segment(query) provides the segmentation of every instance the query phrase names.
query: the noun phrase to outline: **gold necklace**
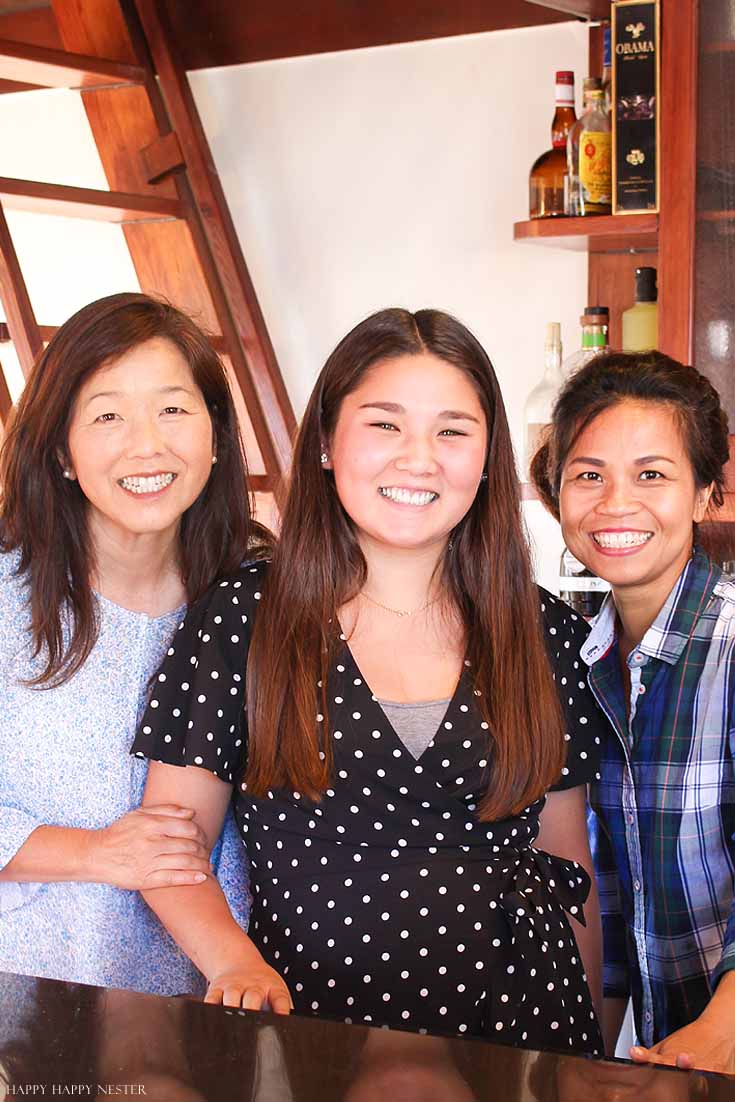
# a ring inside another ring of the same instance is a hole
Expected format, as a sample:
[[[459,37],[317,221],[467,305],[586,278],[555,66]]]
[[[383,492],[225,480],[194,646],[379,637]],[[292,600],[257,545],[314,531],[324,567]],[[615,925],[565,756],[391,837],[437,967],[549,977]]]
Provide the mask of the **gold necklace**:
[[[434,605],[439,599],[439,595],[418,608],[410,610],[400,610],[385,605],[373,598],[363,590],[360,594],[374,605],[399,617],[409,617],[424,611]]]

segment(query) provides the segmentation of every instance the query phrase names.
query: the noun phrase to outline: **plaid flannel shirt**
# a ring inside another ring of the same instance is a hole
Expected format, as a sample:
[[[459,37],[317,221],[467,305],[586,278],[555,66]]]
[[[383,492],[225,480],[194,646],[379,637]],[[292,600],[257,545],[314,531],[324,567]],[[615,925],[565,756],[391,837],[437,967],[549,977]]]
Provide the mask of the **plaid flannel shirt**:
[[[603,917],[605,995],[632,996],[637,1036],[648,1047],[700,1015],[721,973],[735,967],[735,697],[735,585],[697,548],[652,626],[627,659],[631,682],[630,713],[626,715],[612,597],[608,597],[580,653],[589,666],[588,683],[612,726],[602,746],[601,780],[591,784],[591,838]]]

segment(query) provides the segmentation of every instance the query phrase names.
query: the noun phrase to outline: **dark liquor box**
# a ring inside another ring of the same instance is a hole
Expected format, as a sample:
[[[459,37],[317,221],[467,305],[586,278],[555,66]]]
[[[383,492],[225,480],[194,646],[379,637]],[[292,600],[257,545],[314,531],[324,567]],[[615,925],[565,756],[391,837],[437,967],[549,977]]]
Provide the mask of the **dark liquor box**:
[[[616,0],[612,5],[612,55],[613,213],[656,212],[659,208],[659,165],[660,68],[659,64],[660,30],[659,0]]]

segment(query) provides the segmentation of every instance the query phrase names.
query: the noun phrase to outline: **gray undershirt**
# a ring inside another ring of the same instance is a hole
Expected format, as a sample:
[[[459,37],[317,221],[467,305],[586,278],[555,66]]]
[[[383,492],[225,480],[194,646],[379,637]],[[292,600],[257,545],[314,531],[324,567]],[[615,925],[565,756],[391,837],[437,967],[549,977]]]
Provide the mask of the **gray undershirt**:
[[[404,703],[379,700],[380,705],[396,733],[412,756],[417,759],[422,755],[436,734],[450,702],[450,698],[441,700],[413,703]]]

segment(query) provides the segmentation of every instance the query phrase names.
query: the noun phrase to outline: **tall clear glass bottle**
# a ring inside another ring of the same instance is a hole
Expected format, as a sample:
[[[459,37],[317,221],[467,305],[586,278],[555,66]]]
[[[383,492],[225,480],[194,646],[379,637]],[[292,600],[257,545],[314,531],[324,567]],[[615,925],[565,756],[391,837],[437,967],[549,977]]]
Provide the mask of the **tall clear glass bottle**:
[[[601,89],[601,80],[596,77],[586,77],[583,82],[583,113],[570,129],[567,138],[567,168],[565,202],[566,213],[570,216],[578,216],[582,213],[580,204],[579,159],[579,142],[586,115],[590,108],[590,92]]]
[[[570,71],[558,71],[556,75],[556,108],[551,127],[552,149],[544,153],[534,162],[529,175],[529,214],[531,219],[561,216],[565,214],[564,202],[566,166],[566,143],[569,130],[576,120],[574,104],[574,74]]]
[[[579,191],[579,214],[583,216],[590,215],[606,215],[612,212],[612,170],[611,121],[605,110],[602,89],[595,89],[589,93],[590,105],[582,120],[583,124],[579,136],[578,159]]]
[[[553,404],[564,380],[561,368],[562,356],[561,327],[559,322],[549,322],[546,327],[546,334],[544,348],[544,373],[542,379],[529,393],[524,408],[524,477],[528,473],[530,462],[539,443],[540,437],[545,427],[550,423]]]
[[[588,306],[580,318],[581,330],[581,348],[565,359],[562,370],[565,381],[595,356],[608,350],[609,316],[609,308],[602,306]]]

